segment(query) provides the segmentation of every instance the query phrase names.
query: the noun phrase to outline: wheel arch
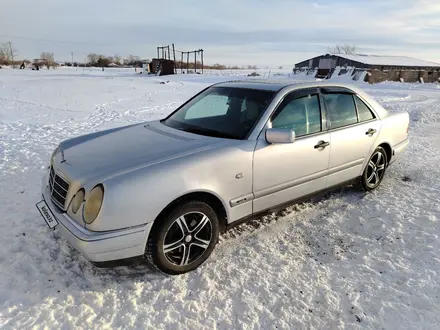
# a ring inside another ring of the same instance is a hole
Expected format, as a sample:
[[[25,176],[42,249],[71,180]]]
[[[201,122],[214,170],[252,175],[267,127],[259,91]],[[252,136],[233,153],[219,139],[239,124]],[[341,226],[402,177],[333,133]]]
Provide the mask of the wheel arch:
[[[385,151],[387,156],[387,165],[390,164],[392,156],[392,150],[391,145],[387,142],[382,142],[382,143],[378,145],[378,147],[382,147]]]
[[[225,232],[227,225],[228,213],[226,208],[224,204],[220,198],[212,192],[204,191],[192,191],[178,197],[168,204],[159,214],[156,218],[154,222],[153,227],[157,224],[157,219],[163,216],[168,212],[179,204],[184,202],[191,201],[197,201],[204,202],[213,208],[218,217],[220,228],[221,233]]]
[[[386,142],[382,142],[375,146],[373,145],[371,150],[369,152],[368,156],[366,157],[362,166],[362,169],[359,175],[362,175],[363,171],[364,172],[370,158],[373,154],[375,150],[379,147],[383,148],[387,156],[387,167],[390,163],[390,162],[392,155],[392,149],[390,143]]]

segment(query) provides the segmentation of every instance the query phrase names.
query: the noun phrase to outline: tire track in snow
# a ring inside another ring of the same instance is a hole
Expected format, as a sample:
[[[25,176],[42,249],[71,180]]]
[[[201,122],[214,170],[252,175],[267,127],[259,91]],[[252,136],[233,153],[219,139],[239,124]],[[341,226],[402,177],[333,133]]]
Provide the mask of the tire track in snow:
[[[18,99],[12,99],[4,98],[0,97],[0,101],[2,101],[14,103],[23,104],[35,106],[41,108],[46,108],[50,110],[59,111],[65,111],[67,112],[80,113],[85,111],[71,109],[67,108],[63,108],[50,106],[45,104],[39,104],[34,102],[17,100]]]

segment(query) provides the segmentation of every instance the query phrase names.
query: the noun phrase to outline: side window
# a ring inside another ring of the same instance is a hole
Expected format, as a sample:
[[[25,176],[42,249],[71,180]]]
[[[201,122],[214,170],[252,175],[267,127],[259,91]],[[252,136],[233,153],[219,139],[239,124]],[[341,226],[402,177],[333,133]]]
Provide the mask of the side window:
[[[279,109],[272,120],[272,128],[279,128],[294,129],[296,136],[302,136],[319,132],[321,131],[321,115],[318,95],[308,95],[308,96],[292,99],[288,97],[282,102]]]
[[[227,95],[209,94],[186,110],[185,116],[185,120],[202,118],[219,116],[224,115],[227,113],[229,106],[228,102],[229,98]]]
[[[362,122],[370,120],[375,118],[374,114],[371,111],[368,107],[358,96],[354,96],[358,112],[359,120],[359,122]]]
[[[328,111],[330,123],[332,129],[341,127],[357,123],[358,121],[356,109],[353,97],[351,94],[335,93],[325,94],[323,95]]]

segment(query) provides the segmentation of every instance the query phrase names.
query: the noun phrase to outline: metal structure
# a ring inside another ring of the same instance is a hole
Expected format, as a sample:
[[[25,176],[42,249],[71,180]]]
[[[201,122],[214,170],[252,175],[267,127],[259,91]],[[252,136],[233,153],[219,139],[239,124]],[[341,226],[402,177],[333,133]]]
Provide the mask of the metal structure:
[[[191,54],[194,54],[194,72],[197,73],[197,60],[198,54],[200,54],[201,64],[201,73],[203,74],[204,65],[203,62],[203,49],[197,49],[199,50],[189,51],[177,51],[181,53],[181,60],[180,65],[181,73],[183,73],[183,68],[184,58],[186,54],[186,72],[188,73],[190,62],[190,58]]]
[[[171,60],[171,51],[172,51],[172,57],[174,64],[174,72],[177,73],[177,68],[180,67],[180,73],[184,73],[184,64],[186,61],[186,67],[185,71],[187,74],[192,63],[192,56],[194,60],[194,66],[193,68],[195,73],[197,73],[197,60],[200,59],[200,67],[202,75],[204,71],[204,49],[199,49],[191,51],[186,51],[176,50],[173,42],[172,46],[172,50],[171,50],[170,45],[162,46],[157,46],[157,59],[162,60]],[[176,52],[180,53],[180,63],[176,62]],[[159,67],[158,69],[154,71],[159,71]]]
[[[161,46],[157,47],[157,58],[160,59],[169,59],[170,61],[170,46],[168,45],[166,46]]]

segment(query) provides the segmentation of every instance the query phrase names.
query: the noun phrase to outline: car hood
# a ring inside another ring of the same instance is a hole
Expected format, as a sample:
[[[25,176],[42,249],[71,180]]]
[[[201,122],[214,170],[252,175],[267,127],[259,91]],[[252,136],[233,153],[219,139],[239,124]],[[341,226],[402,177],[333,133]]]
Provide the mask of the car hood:
[[[193,153],[212,148],[225,140],[192,134],[173,129],[164,125],[158,121],[148,123],[138,124],[111,129],[82,136],[62,142],[59,147],[61,151],[57,155],[57,159],[63,169],[67,172],[83,178],[112,175],[121,171],[125,171],[142,166],[147,166]]]

